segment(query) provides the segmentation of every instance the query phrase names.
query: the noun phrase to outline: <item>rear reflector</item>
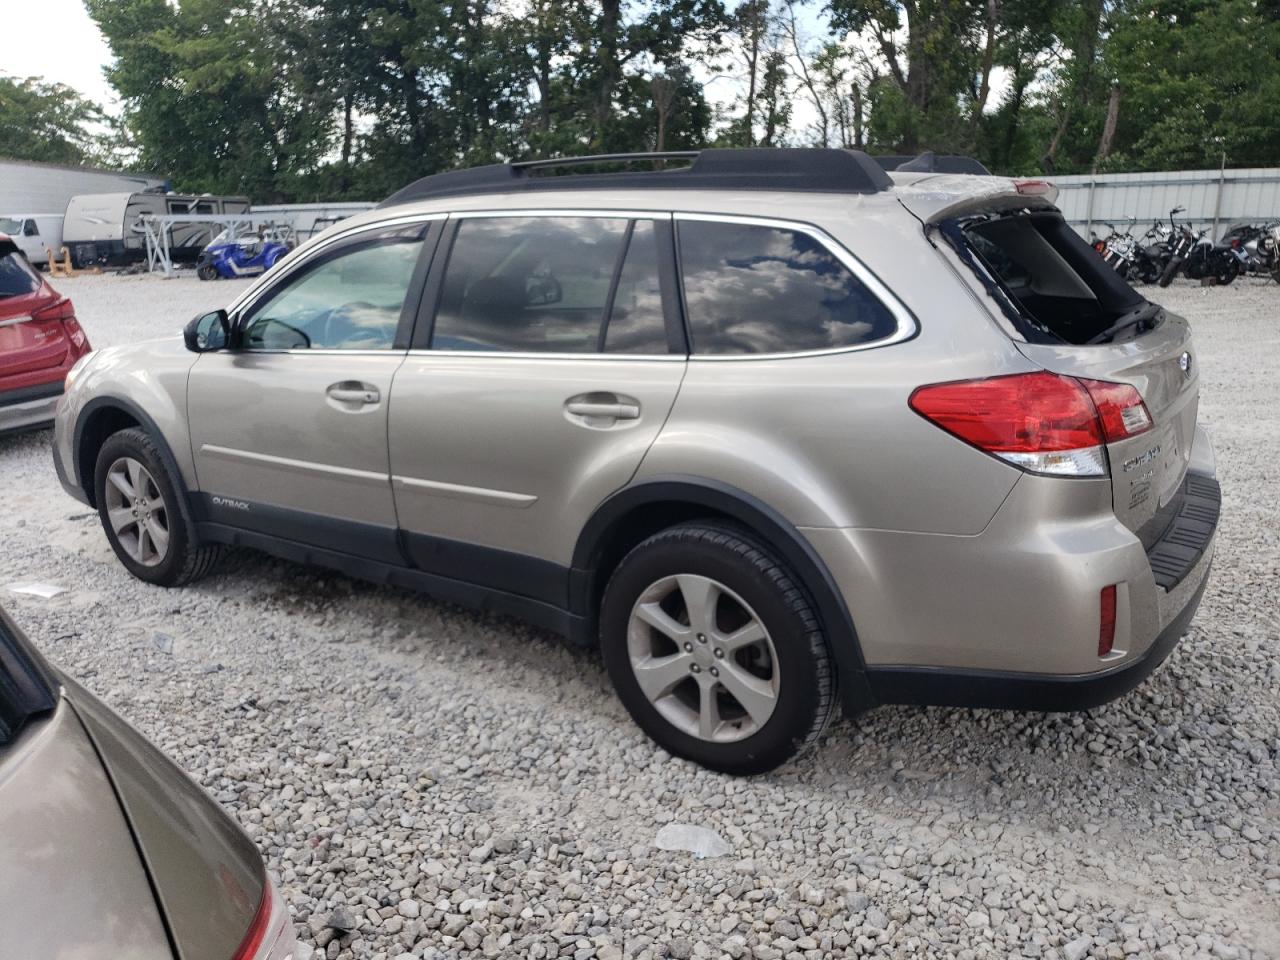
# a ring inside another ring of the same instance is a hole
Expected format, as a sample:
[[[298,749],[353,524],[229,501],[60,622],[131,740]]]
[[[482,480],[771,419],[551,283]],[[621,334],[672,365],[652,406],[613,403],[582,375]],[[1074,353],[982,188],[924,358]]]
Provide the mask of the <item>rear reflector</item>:
[[[981,450],[1030,472],[1055,476],[1100,477],[1108,473],[1105,445],[1151,428],[1151,418],[1137,391],[1130,385],[1072,378],[1044,371],[1030,373],[929,385],[915,389],[909,401],[911,408],[937,426]]]
[[[1100,627],[1098,645],[1098,657],[1105,657],[1111,653],[1114,645],[1116,622],[1116,585],[1109,585],[1101,589],[1100,602]]]

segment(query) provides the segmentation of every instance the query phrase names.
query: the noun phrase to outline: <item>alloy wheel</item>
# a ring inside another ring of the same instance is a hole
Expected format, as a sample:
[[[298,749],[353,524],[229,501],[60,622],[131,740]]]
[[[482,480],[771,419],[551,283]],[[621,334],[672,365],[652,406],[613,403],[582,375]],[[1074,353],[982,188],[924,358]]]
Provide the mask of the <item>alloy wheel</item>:
[[[627,644],[631,668],[642,693],[666,720],[685,733],[705,741],[725,743],[741,740],[759,731],[774,713],[780,688],[780,671],[774,644],[765,625],[745,601],[725,585],[708,577],[683,574],[661,578],[642,592],[633,607],[628,624]]]
[[[144,566],[153,567],[163,562],[168,553],[170,538],[169,511],[155,479],[141,462],[131,457],[121,457],[113,462],[107,472],[104,494],[108,520],[119,543],[132,560]]]

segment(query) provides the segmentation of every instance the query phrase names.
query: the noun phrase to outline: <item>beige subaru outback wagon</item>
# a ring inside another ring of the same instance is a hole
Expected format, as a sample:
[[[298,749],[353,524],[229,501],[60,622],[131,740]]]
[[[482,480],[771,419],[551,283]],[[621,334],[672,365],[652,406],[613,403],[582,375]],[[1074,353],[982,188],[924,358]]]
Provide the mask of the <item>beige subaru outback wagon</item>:
[[[497,165],[428,177],[303,245],[228,307],[191,321],[184,336],[101,350],[75,367],[57,414],[55,461],[68,492],[97,509],[119,561],[139,579],[177,587],[209,571],[223,545],[246,546],[523,618],[600,648],[619,695],[639,725],[668,751],[725,772],[763,772],[815,741],[835,710],[905,702],[1057,710],[1095,706],[1130,689],[1165,659],[1193,616],[1208,577],[1220,500],[1211,444],[1197,424],[1198,365],[1187,322],[1135,293],[1072,231],[1046,183],[924,171],[888,173],[861,152],[818,149],[750,149],[608,159],[617,172],[583,172],[568,161]]]

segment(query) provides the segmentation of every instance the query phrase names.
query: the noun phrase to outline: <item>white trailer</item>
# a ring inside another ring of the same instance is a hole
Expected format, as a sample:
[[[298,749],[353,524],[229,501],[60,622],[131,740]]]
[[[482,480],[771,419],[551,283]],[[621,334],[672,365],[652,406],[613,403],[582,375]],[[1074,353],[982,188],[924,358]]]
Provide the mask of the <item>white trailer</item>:
[[[160,219],[167,216],[206,215],[213,217],[248,213],[249,198],[206,195],[186,195],[158,192],[83,195],[73,197],[67,207],[63,230],[63,241],[70,252],[73,265],[78,268],[96,265],[122,266],[145,261],[147,256],[146,230],[142,218]],[[173,260],[194,262],[203,248],[221,228],[213,221],[190,219],[175,225],[168,239]]]

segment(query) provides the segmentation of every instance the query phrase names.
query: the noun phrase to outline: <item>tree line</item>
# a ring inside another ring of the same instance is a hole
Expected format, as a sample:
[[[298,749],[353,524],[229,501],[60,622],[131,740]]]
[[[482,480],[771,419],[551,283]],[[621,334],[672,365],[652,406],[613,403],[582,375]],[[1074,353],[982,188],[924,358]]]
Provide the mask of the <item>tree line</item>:
[[[829,0],[823,7],[797,0],[306,0],[84,0],[115,56],[107,74],[124,108],[110,124],[95,104],[35,80],[0,79],[0,154],[64,160],[119,160],[169,175],[181,189],[248,194],[256,200],[378,199],[419,175],[497,160],[716,146],[824,145],[910,155],[925,149],[976,156],[996,172],[1016,174],[1276,165],[1280,157],[1280,0]]]

